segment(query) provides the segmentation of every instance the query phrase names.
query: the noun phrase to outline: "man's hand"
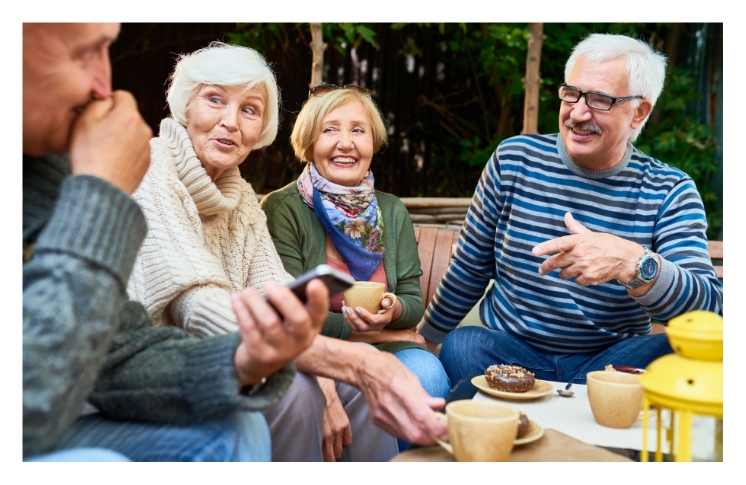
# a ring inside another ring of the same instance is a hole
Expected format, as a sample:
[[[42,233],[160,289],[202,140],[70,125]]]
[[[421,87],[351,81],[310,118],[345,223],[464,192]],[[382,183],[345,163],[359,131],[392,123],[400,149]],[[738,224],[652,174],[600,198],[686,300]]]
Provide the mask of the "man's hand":
[[[128,194],[133,193],[146,173],[150,162],[150,149],[149,142],[153,132],[140,115],[135,99],[130,93],[123,91],[116,91],[107,99],[91,101],[75,121],[71,134],[70,149],[70,158],[71,170],[74,175],[91,175],[99,177],[109,182]]]
[[[313,280],[306,286],[307,302],[305,307],[290,290],[274,282],[268,282],[264,288],[266,297],[276,310],[255,291],[248,287],[232,297],[232,306],[237,318],[242,340],[235,353],[234,360],[240,384],[244,386],[256,384],[279,370],[307,348],[318,334],[329,312],[329,294],[326,286],[320,280]]]
[[[326,399],[326,405],[324,413],[324,425],[322,446],[324,461],[329,462],[333,462],[341,456],[343,448],[351,444],[352,440],[352,433],[349,419],[337,394],[335,382],[331,379],[323,377],[316,377]]]
[[[445,407],[444,398],[434,398],[428,395],[419,383],[419,379],[391,354],[383,352],[368,354],[355,366],[358,377],[358,386],[365,396],[373,422],[394,436],[419,445],[436,445],[433,435],[447,441],[447,431],[433,411]]]
[[[531,252],[535,256],[557,253],[544,261],[539,268],[539,274],[543,276],[560,268],[560,277],[566,281],[574,277],[579,286],[597,285],[616,279],[625,283],[635,278],[637,263],[644,253],[644,249],[638,244],[610,234],[592,232],[574,219],[569,212],[565,214],[565,223],[572,235],[551,239],[535,246]]]

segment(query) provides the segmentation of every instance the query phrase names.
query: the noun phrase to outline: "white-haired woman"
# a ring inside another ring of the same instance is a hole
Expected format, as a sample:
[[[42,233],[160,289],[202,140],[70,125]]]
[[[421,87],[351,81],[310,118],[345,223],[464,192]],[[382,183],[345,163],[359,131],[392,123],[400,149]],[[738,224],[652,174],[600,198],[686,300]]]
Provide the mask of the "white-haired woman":
[[[148,226],[148,233],[138,255],[128,288],[130,297],[143,303],[157,325],[181,327],[200,337],[236,332],[239,328],[231,306],[231,295],[249,286],[261,293],[266,282],[286,283],[293,279],[284,269],[268,231],[265,216],[250,185],[241,177],[238,167],[252,150],[269,145],[277,134],[279,105],[278,92],[274,75],[264,59],[252,49],[214,42],[208,47],[180,57],[172,77],[167,97],[172,117],[161,121],[159,136],[151,140],[151,164],[145,177],[133,196],[144,212]],[[322,459],[324,396],[315,378],[298,372],[292,384],[280,401],[260,403],[270,427],[273,460],[301,461]],[[371,454],[359,453],[362,458],[376,459],[377,444],[383,440],[387,449],[396,449],[395,439],[371,424],[369,419],[361,426],[371,438]],[[360,414],[367,413],[367,408],[360,406]],[[185,361],[185,373],[189,373],[189,363]]]

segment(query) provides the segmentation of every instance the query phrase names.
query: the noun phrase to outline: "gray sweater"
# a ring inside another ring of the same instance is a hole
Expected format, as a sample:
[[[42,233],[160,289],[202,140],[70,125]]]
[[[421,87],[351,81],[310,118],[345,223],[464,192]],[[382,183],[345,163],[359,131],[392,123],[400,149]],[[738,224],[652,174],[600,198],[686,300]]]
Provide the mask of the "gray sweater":
[[[240,338],[237,333],[201,339],[174,327],[155,327],[142,305],[126,299],[127,281],[147,227],[140,210],[130,197],[104,180],[90,176],[71,176],[67,158],[49,155],[43,158],[23,158],[23,456],[27,457],[53,450],[78,416],[84,402],[88,400],[104,414],[113,418],[184,425],[222,416],[237,410],[264,410],[278,401],[294,377],[294,366],[290,364],[270,378],[260,391],[249,397],[240,392],[233,360]]]

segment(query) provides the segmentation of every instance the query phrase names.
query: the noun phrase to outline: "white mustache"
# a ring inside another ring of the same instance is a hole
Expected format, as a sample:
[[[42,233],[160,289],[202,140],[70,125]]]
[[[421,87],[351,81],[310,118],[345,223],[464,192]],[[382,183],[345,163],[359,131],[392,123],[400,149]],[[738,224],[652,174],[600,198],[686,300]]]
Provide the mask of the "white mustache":
[[[582,123],[580,124],[576,123],[571,119],[567,119],[564,123],[566,127],[571,128],[577,128],[581,130],[594,132],[600,135],[602,134],[602,129],[598,125],[586,123]]]

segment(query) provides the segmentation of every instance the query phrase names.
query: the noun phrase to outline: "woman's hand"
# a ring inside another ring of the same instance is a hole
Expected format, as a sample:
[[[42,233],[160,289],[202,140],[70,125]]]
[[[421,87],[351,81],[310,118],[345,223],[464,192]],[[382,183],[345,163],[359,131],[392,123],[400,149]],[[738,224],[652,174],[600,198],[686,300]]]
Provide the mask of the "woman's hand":
[[[351,426],[347,415],[338,397],[334,380],[319,376],[317,378],[326,399],[326,406],[324,412],[324,425],[322,446],[324,461],[329,462],[333,462],[341,456],[343,448],[351,444],[352,440]]]
[[[398,318],[402,313],[401,303],[397,300],[393,308],[382,314],[373,314],[361,307],[353,308],[345,306],[343,301],[342,314],[346,322],[354,332],[367,332],[383,330],[387,325]],[[381,303],[382,309],[387,309],[391,303],[390,298],[384,298]]]

